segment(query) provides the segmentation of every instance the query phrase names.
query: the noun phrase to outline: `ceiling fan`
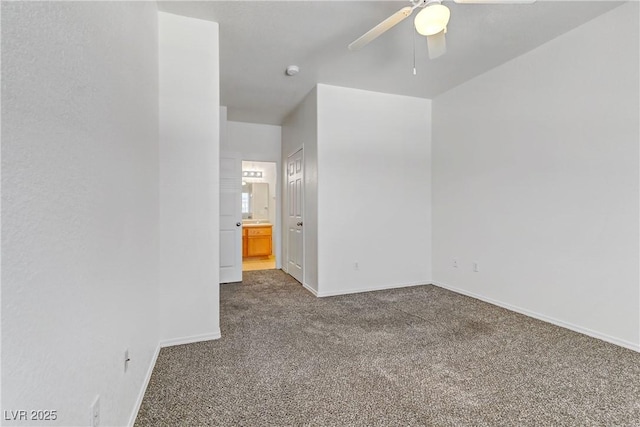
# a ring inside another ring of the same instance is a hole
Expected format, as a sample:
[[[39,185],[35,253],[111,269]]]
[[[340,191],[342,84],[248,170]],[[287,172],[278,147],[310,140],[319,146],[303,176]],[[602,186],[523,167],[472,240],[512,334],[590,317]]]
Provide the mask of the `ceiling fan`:
[[[433,59],[443,55],[446,51],[446,43],[445,36],[450,16],[450,12],[448,8],[442,4],[442,0],[410,0],[412,6],[407,6],[394,13],[357,39],[347,47],[351,50],[357,50],[362,48],[387,31],[404,20],[412,14],[414,10],[421,9],[416,16],[414,23],[416,31],[420,34],[427,37],[429,58]],[[473,4],[526,4],[535,2],[537,0],[452,0],[456,3]]]

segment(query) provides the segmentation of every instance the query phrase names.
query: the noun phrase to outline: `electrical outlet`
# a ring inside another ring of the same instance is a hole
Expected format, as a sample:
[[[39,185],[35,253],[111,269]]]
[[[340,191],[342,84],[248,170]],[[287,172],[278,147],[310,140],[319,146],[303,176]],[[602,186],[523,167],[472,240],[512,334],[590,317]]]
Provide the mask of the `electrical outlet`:
[[[90,422],[90,426],[93,427],[99,427],[100,423],[100,396],[98,395],[95,399],[90,408],[90,416],[91,414]]]
[[[474,261],[473,264],[473,271],[475,272],[479,272],[479,263],[476,261]]]
[[[127,349],[125,350],[124,359],[124,372],[127,372],[128,368],[128,365],[130,361],[129,350]]]
[[[453,258],[452,265],[453,268],[458,268],[458,260],[457,258]]]

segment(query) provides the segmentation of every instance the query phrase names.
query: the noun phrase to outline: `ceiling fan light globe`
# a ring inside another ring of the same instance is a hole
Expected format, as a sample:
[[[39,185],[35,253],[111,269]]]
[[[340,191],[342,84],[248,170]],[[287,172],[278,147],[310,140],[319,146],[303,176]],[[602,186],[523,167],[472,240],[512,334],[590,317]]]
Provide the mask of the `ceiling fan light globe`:
[[[418,33],[425,36],[429,36],[437,34],[446,29],[448,23],[450,18],[450,10],[445,6],[437,3],[426,7],[417,14],[414,21],[415,28]]]

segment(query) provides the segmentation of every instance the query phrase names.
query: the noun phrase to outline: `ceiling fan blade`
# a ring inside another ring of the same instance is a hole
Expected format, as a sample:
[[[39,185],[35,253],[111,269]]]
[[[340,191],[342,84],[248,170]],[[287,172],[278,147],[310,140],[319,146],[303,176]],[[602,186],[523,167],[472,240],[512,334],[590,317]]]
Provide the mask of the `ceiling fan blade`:
[[[445,30],[438,33],[427,37],[428,50],[428,54],[430,59],[434,59],[439,57],[446,53],[446,45]]]
[[[407,6],[398,11],[380,23],[353,42],[347,47],[351,50],[357,50],[363,47],[411,15],[415,7]]]
[[[455,3],[464,4],[530,4],[535,2],[537,0],[454,0]]]

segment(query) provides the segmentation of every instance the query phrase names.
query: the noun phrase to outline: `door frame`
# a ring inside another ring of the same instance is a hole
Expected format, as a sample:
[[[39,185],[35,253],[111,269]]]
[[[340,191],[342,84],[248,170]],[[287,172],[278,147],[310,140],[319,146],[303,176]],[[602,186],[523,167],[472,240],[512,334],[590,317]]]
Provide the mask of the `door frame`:
[[[281,160],[248,159],[244,158],[244,154],[240,152],[241,156],[241,166],[243,162],[267,163],[271,163],[275,164],[276,176],[276,199],[275,203],[276,215],[275,214],[276,221],[274,225],[273,236],[279,236],[280,240],[276,239],[273,246],[274,248],[273,253],[275,257],[275,269],[283,269],[282,263],[283,255],[282,228],[282,206],[283,200],[282,193],[282,171],[280,166]]]

